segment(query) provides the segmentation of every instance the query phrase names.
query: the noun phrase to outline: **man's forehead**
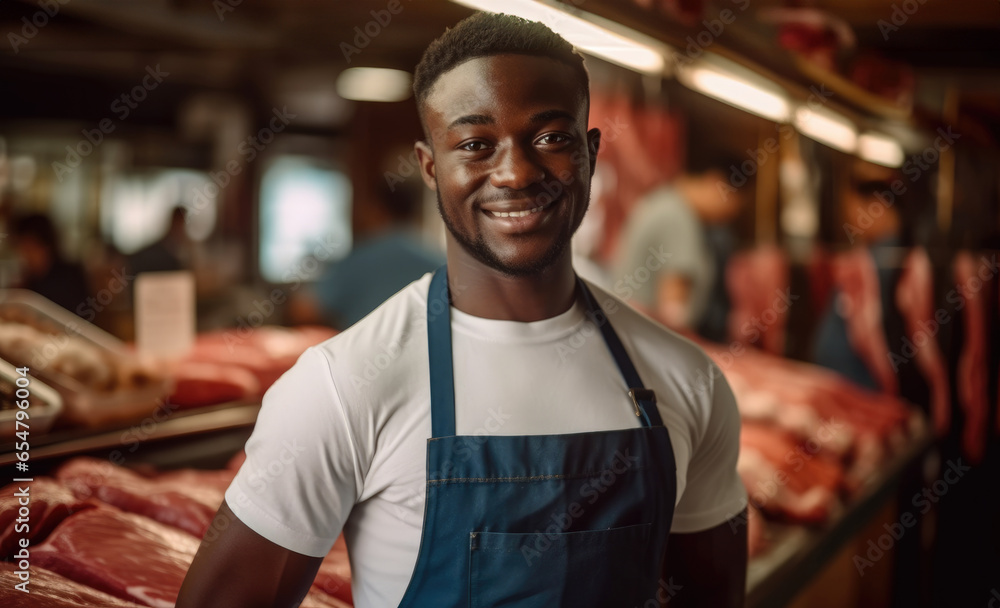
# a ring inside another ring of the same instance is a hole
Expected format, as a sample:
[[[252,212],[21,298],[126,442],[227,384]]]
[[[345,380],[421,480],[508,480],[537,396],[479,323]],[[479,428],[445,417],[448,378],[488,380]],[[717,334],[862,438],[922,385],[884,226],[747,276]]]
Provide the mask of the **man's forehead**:
[[[448,123],[462,115],[496,109],[505,102],[534,103],[556,107],[575,113],[586,106],[586,98],[579,81],[572,69],[555,59],[528,55],[505,54],[473,58],[460,64],[441,75],[432,87],[426,101],[426,111],[437,114]],[[517,108],[504,107],[513,110]]]

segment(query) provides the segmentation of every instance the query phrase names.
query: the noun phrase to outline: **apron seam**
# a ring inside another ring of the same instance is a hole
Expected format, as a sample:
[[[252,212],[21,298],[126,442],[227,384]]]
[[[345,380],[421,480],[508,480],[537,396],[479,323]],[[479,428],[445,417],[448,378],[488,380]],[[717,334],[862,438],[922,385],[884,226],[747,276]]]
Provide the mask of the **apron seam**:
[[[598,477],[605,473],[610,472],[617,476],[651,470],[653,467],[645,466],[639,467],[630,467],[627,471],[620,473],[615,472],[612,468],[594,472],[569,475],[558,474],[535,476],[497,477],[478,477],[450,478],[427,480],[427,484],[436,484],[458,482],[475,482],[479,483],[488,482],[508,482],[531,481],[544,481],[558,479],[578,479]]]

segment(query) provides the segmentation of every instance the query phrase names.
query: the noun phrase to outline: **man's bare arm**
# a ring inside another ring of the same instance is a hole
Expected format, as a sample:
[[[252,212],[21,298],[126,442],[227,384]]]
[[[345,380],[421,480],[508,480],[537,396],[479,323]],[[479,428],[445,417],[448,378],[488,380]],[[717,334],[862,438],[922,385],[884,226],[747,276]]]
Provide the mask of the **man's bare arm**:
[[[670,534],[668,554],[664,577],[672,591],[667,606],[671,608],[740,608],[744,606],[747,560],[747,537],[746,516],[745,512],[727,522],[705,531],[688,534]]]
[[[314,579],[322,559],[303,555],[281,547],[267,540],[242,523],[224,502],[220,508],[194,559],[181,588],[176,608],[281,608],[298,606]]]
[[[669,272],[658,281],[655,306],[658,320],[670,328],[683,329],[688,328],[691,313],[690,309],[691,281],[684,275],[673,272]]]

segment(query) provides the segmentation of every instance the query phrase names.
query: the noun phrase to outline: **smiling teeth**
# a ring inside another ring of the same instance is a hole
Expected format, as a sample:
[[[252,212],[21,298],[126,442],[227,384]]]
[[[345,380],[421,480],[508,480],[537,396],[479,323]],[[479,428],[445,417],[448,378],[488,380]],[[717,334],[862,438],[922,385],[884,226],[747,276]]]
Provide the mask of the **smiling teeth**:
[[[523,211],[509,212],[504,212],[490,211],[494,216],[502,218],[511,217],[515,218],[520,217],[524,217],[534,213],[536,213],[546,208],[549,205],[543,205],[538,207]]]

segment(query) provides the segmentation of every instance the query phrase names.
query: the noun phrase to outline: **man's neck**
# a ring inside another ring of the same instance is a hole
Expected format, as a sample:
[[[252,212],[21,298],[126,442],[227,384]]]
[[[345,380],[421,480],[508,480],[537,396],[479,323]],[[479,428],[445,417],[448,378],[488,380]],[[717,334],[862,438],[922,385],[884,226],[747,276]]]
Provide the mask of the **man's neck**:
[[[703,221],[705,213],[702,205],[703,197],[703,184],[696,178],[689,176],[681,176],[676,179],[673,185],[683,200],[696,216]]]
[[[576,298],[576,283],[569,250],[555,263],[538,275],[511,277],[485,265],[468,254],[456,243],[448,240],[448,274],[452,303],[460,311],[480,318],[529,322],[551,318],[568,311]]]

